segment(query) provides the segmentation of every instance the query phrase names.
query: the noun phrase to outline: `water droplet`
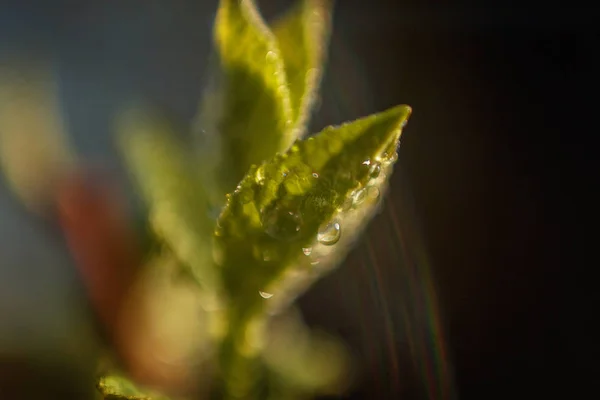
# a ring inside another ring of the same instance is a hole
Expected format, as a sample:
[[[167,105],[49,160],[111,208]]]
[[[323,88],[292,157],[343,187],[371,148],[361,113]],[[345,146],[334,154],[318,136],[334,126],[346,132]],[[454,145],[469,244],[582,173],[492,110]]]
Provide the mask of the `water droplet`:
[[[380,195],[380,191],[378,187],[374,186],[371,186],[367,188],[367,196],[370,200],[374,200],[378,199]]]
[[[395,162],[397,160],[398,156],[397,152],[395,151],[390,152],[392,153],[384,152],[382,155],[382,160],[388,165]]]
[[[379,177],[381,172],[381,166],[378,162],[374,162],[371,167],[370,170],[369,174],[371,179],[375,179]]]
[[[280,240],[291,240],[299,235],[303,221],[299,213],[294,210],[283,207],[276,207],[265,214],[262,222],[266,233],[273,238]]]
[[[319,178],[319,177],[318,173],[312,173],[312,176],[315,178]]]
[[[366,160],[362,162],[363,165],[367,165],[367,166],[371,164],[371,160],[369,159]]]
[[[272,293],[262,292],[264,291],[259,291],[259,295],[263,298],[266,299],[270,299],[273,295]]]
[[[341,236],[341,227],[338,221],[333,221],[325,226],[324,228],[319,231],[317,238],[320,243],[327,246],[336,244],[339,240]]]
[[[277,60],[277,56],[275,52],[273,51],[268,51],[265,57],[267,62],[271,62],[272,63],[276,61]]]
[[[309,256],[312,252],[312,248],[310,247],[306,247],[308,248],[302,248],[302,251],[304,255]]]
[[[353,198],[353,206],[357,206],[363,203],[366,198],[367,193],[365,189],[363,188],[354,193]]]

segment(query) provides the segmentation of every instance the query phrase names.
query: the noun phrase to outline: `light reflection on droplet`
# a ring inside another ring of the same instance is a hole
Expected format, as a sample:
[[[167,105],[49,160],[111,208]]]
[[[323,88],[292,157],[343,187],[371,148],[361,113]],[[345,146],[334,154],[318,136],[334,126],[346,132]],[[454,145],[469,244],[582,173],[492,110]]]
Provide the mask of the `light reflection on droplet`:
[[[339,222],[335,221],[328,224],[322,229],[318,232],[317,240],[322,244],[327,246],[336,244],[339,240],[341,236],[341,227]]]
[[[359,190],[353,195],[353,206],[355,207],[363,203],[366,198],[366,196],[367,194],[365,189],[364,188]]]
[[[259,295],[263,298],[266,299],[270,299],[273,295],[272,293],[262,292],[264,291],[259,291]]]
[[[312,173],[312,176],[315,178],[319,178],[319,177],[318,173]]]
[[[377,162],[376,162],[372,164],[369,174],[371,179],[375,179],[379,177],[381,172],[381,165]]]
[[[275,62],[277,58],[277,56],[275,52],[273,51],[268,51],[265,57],[267,62]]]
[[[309,256],[312,252],[312,248],[310,247],[306,247],[308,248],[302,248],[302,251],[304,255]]]

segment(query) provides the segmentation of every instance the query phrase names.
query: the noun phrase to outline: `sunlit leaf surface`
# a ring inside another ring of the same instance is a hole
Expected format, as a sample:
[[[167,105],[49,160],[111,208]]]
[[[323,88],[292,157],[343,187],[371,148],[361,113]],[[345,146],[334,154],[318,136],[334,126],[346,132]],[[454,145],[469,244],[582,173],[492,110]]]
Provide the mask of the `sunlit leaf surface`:
[[[329,260],[338,258],[337,245],[344,236],[352,237],[358,228],[352,221],[365,214],[362,210],[377,202],[390,170],[389,166],[395,161],[397,144],[403,127],[410,113],[409,106],[399,106],[378,114],[336,127],[330,127],[313,137],[296,143],[287,152],[279,154],[257,167],[253,167],[228,200],[215,229],[216,261],[220,266],[225,287],[237,307],[250,308],[265,301],[276,302],[278,285],[285,281],[285,274],[298,275],[298,279],[309,279],[322,273],[324,266],[330,264]]]

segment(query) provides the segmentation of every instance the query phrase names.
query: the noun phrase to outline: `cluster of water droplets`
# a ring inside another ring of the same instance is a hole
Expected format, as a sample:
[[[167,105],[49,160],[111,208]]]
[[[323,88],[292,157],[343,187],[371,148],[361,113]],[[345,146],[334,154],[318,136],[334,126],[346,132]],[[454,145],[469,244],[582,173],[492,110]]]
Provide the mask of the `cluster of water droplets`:
[[[343,233],[342,223],[352,212],[361,212],[364,202],[375,203],[381,198],[380,187],[385,181],[389,167],[397,160],[397,153],[395,151],[388,153],[383,153],[379,157],[364,160],[361,164],[365,169],[356,176],[349,170],[347,179],[351,182],[359,179],[358,186],[342,203],[331,220],[320,226],[313,245],[301,248],[302,254],[309,265],[316,268],[333,250],[335,245],[339,243]],[[257,192],[260,188],[273,182],[274,174],[281,174],[278,186],[287,193],[306,199],[302,194],[315,184],[313,180],[322,179],[318,173],[310,170],[308,165],[291,163],[294,167],[278,169],[263,165],[255,168],[254,185],[240,186],[236,189],[239,202],[244,206],[256,200]],[[303,217],[299,203],[288,203],[284,201],[275,205],[267,206],[258,210],[262,227],[267,235],[279,241],[293,241],[301,235],[304,223]],[[255,247],[254,257],[264,262],[276,262],[280,259],[279,248],[275,242],[270,247],[263,243]],[[275,290],[266,288],[258,293],[265,300],[272,298]],[[286,157],[291,157],[300,150],[295,144]],[[321,200],[318,196],[313,201]],[[336,148],[327,150],[339,150]]]

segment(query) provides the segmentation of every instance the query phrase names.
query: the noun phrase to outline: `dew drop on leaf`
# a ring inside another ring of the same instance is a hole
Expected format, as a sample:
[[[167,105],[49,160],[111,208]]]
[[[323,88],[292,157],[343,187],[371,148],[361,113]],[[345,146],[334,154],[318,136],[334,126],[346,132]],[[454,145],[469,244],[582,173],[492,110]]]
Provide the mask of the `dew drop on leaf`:
[[[317,240],[322,244],[327,246],[336,244],[339,240],[341,236],[341,227],[338,221],[334,221],[321,228],[318,233]]]
[[[353,206],[355,207],[363,203],[366,198],[367,194],[366,190],[367,189],[363,188],[354,193],[353,198]]]
[[[262,222],[266,233],[273,238],[280,240],[291,240],[297,237],[300,232],[303,222],[299,213],[295,210],[283,207],[276,207],[266,212]]]
[[[312,173],[313,178],[319,178],[319,177],[318,173]]]
[[[375,179],[379,177],[381,172],[381,166],[378,162],[374,162],[371,166],[369,174],[371,179]]]
[[[272,293],[262,292],[264,291],[259,291],[259,295],[263,298],[266,299],[270,299],[273,295]]]
[[[387,152],[384,152],[381,157],[383,162],[385,162],[386,165],[388,165],[395,162],[397,160],[398,156],[397,152],[395,151],[394,150],[391,154]]]
[[[309,256],[312,252],[312,248],[310,247],[306,247],[308,248],[302,248],[302,251],[304,255]]]
[[[267,62],[271,62],[272,63],[276,61],[277,60],[277,56],[274,51],[270,51],[266,54],[265,58]]]

